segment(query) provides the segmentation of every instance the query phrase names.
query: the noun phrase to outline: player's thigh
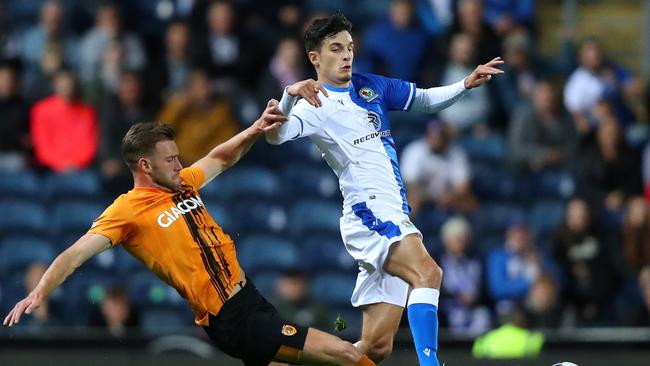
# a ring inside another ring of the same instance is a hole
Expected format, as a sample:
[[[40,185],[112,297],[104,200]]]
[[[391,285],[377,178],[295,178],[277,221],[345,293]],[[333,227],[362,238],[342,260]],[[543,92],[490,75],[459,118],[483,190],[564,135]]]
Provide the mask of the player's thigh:
[[[392,245],[384,263],[384,270],[388,273],[401,278],[412,286],[417,285],[423,281],[423,277],[427,277],[433,268],[437,268],[437,265],[427,251],[419,235],[412,234],[406,236],[399,242]],[[441,278],[437,277],[433,286],[439,288]]]
[[[399,327],[404,308],[397,305],[385,303],[377,303],[364,306],[363,311],[363,318],[361,339],[363,348],[372,347],[378,345],[392,345],[394,337]]]

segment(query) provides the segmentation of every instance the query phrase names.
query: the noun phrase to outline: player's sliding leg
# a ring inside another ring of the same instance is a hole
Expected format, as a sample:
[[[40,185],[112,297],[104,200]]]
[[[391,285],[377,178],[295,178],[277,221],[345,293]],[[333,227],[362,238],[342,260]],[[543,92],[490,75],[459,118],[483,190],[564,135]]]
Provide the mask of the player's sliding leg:
[[[419,361],[421,366],[440,366],[437,358],[438,344],[438,319],[437,314],[439,293],[442,277],[442,270],[429,255],[418,235],[408,235],[401,241],[392,246],[383,268],[389,273],[401,278],[411,285],[412,289],[408,299],[407,311],[410,327]]]
[[[373,366],[376,364],[349,342],[342,340],[335,336],[318,330],[313,328],[309,328],[305,343],[302,351],[301,351],[282,346],[276,355],[275,360],[281,362],[286,362],[296,364],[319,365],[363,366]]]
[[[363,306],[363,325],[362,329],[361,340],[355,344],[361,352],[368,355],[375,363],[379,363],[388,357],[392,351],[394,337],[398,329],[403,313],[403,307],[386,303],[378,303]]]

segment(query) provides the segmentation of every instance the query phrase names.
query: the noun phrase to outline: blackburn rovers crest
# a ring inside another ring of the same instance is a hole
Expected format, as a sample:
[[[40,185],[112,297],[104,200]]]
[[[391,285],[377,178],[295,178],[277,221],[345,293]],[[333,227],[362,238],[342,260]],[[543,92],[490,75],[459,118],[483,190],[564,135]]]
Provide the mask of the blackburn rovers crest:
[[[359,96],[368,102],[370,102],[378,97],[378,95],[375,91],[370,88],[366,87],[362,87],[359,92]]]

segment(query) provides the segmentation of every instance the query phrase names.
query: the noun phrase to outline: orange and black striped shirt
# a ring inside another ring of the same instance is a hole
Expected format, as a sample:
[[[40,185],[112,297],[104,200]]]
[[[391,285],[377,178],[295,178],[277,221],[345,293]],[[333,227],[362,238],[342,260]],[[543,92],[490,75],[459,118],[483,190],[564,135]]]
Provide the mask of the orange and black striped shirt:
[[[208,325],[208,314],[217,314],[240,279],[241,273],[233,241],[216,223],[206,209],[197,191],[205,180],[203,171],[196,166],[181,170],[182,188],[177,192],[167,192],[161,189],[137,187],[118,197],[95,221],[89,232],[103,235],[109,238],[113,245],[122,244],[127,251],[141,261],[162,280],[177,290],[182,297],[188,299],[195,314],[195,322],[199,325]]]

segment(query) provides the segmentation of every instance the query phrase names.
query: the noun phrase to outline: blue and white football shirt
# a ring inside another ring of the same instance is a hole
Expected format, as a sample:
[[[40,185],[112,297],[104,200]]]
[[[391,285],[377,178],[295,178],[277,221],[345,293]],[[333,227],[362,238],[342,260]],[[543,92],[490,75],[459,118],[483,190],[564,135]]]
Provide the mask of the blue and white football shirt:
[[[323,157],[338,177],[341,190],[344,198],[343,207],[344,213],[350,212],[353,205],[369,201],[393,207],[408,215],[409,209],[406,198],[406,193],[398,165],[398,161],[387,112],[393,110],[409,110],[415,97],[416,87],[413,83],[371,74],[353,73],[352,82],[348,88],[336,88],[326,85],[329,96],[319,95],[323,105],[317,109],[304,100],[300,100],[292,109],[287,122],[278,130],[277,134],[267,135],[269,143],[278,144],[303,137],[309,137],[320,150]]]

